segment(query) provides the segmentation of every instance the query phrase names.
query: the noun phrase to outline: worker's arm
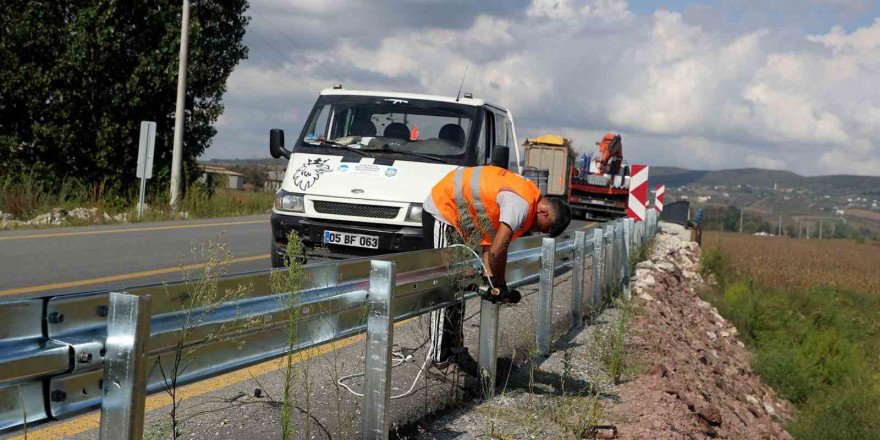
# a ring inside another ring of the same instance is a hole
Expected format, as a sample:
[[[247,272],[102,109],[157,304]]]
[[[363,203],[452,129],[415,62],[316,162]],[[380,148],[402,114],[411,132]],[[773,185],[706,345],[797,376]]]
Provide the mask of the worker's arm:
[[[492,279],[494,283],[505,285],[506,281],[505,275],[509,244],[513,235],[512,229],[505,223],[501,222],[499,228],[496,232],[491,245],[483,246],[483,260],[489,273],[485,274]]]

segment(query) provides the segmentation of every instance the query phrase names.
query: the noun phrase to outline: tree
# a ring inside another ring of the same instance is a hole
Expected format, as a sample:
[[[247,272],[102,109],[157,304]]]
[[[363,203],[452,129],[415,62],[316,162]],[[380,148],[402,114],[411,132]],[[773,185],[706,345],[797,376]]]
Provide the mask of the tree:
[[[181,0],[153,0],[144,2],[113,0],[8,0],[0,10],[0,99],[0,168],[12,175],[32,174],[48,188],[56,188],[64,178],[77,178],[87,182],[106,181],[114,192],[127,193],[133,189],[140,120],[157,121],[154,175],[160,184],[167,185],[170,174],[181,14]],[[185,171],[191,176],[195,170],[195,159],[209,147],[216,132],[212,125],[224,110],[221,102],[227,80],[236,64],[248,55],[242,41],[249,18],[244,15],[248,0],[192,0],[184,149]]]

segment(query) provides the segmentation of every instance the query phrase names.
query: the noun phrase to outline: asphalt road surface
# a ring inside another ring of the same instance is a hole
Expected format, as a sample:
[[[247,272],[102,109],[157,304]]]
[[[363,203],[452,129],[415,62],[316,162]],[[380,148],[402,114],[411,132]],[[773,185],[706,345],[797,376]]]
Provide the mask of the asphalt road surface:
[[[181,278],[179,258],[191,261],[190,250],[192,241],[200,242],[217,237],[220,233],[233,255],[231,272],[241,272],[269,268],[270,225],[268,215],[188,221],[10,231],[0,232],[0,302],[4,299],[122,288],[147,284],[176,281]]]
[[[0,232],[0,301],[8,299],[125,288],[157,283],[177,281],[181,279],[180,258],[191,263],[190,249],[192,241],[202,242],[222,234],[233,256],[229,273],[268,269],[271,265],[269,256],[270,234],[269,214],[251,216],[188,221],[10,231]],[[570,228],[581,228],[592,223],[574,220]]]

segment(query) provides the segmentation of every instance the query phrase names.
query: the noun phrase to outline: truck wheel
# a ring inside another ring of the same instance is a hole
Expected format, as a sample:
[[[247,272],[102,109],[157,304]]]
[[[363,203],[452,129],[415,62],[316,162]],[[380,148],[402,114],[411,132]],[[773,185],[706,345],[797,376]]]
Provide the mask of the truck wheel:
[[[285,267],[284,262],[284,256],[280,255],[279,255],[272,250],[271,256],[271,260],[272,268],[281,268]]]

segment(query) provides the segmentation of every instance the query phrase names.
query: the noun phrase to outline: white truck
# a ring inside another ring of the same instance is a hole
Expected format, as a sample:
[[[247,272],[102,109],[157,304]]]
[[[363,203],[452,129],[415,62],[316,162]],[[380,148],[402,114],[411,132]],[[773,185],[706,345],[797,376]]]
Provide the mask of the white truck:
[[[422,248],[422,204],[435,184],[451,170],[459,166],[495,165],[519,172],[520,157],[512,113],[505,108],[465,94],[462,98],[391,92],[346,90],[336,86],[321,92],[299,136],[290,150],[285,147],[283,130],[273,128],[270,133],[270,152],[273,157],[290,159],[280,188],[276,194],[271,222],[273,239],[271,249],[273,267],[283,267],[288,235],[292,230],[302,239],[307,256],[344,258],[392,253]]]

